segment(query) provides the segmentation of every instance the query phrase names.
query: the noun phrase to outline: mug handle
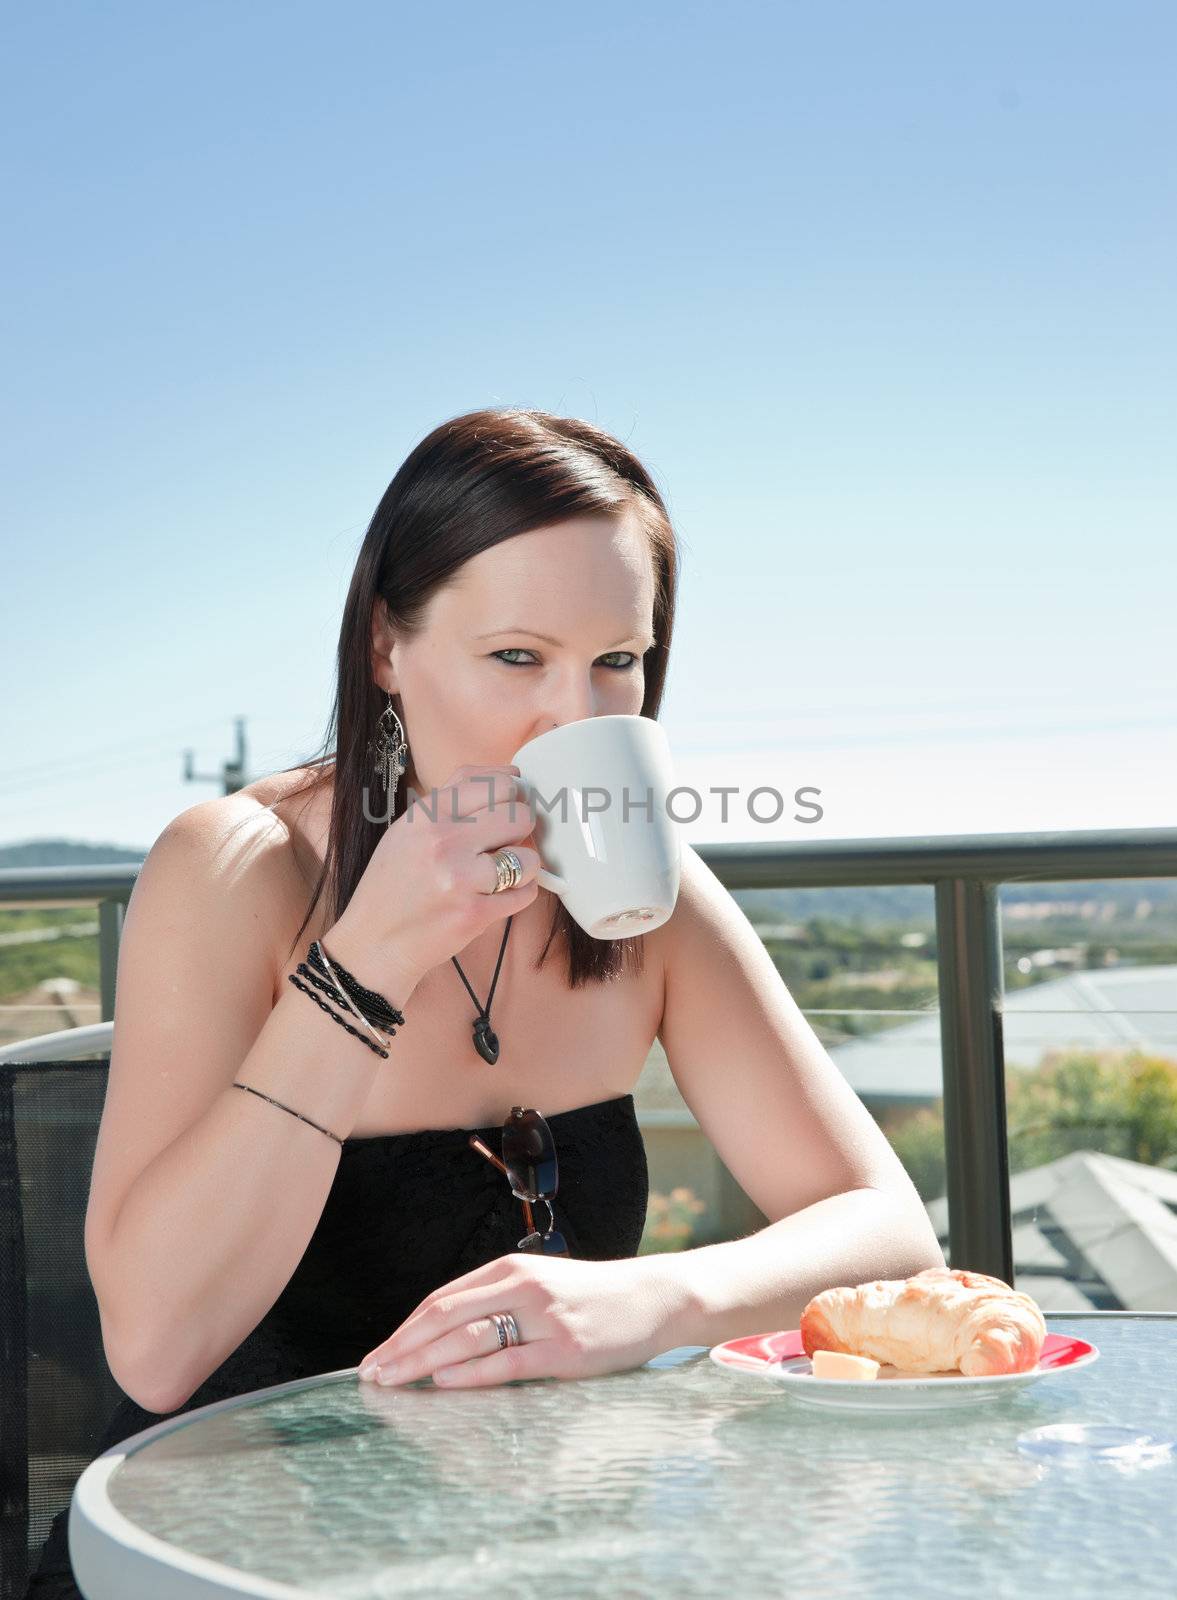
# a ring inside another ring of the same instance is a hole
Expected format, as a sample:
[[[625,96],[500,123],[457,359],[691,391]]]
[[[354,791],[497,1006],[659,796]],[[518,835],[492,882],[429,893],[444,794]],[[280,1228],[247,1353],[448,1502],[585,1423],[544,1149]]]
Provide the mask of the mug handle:
[[[547,869],[542,867],[537,870],[537,881],[543,887],[556,894],[561,896],[568,890],[569,886],[566,880],[557,874],[551,872]]]

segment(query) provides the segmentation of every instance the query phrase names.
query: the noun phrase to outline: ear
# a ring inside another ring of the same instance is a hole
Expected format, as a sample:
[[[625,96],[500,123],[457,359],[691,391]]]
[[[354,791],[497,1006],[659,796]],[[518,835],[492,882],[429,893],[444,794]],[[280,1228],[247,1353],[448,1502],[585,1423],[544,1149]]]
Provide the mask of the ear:
[[[373,604],[370,629],[371,649],[371,669],[373,681],[389,694],[397,693],[397,683],[395,665],[396,635],[388,615],[388,609],[383,597],[378,595]]]

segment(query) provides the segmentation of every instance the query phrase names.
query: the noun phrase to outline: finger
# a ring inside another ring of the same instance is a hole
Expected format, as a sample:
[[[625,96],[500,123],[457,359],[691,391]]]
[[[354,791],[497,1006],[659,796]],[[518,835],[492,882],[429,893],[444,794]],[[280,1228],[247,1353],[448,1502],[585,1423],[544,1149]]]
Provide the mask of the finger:
[[[489,763],[464,764],[455,769],[447,780],[447,784],[452,784],[471,775],[486,773],[505,773],[520,776],[520,769],[516,764],[506,763],[499,764]]]
[[[512,1301],[518,1296],[518,1264],[508,1257],[499,1257],[435,1290],[402,1322],[389,1338],[373,1349],[358,1365],[363,1368],[375,1363],[382,1364],[399,1360],[463,1323],[494,1310],[514,1309],[513,1303],[499,1304],[499,1300]]]
[[[556,1376],[551,1370],[552,1352],[549,1341],[541,1340],[528,1342],[434,1371],[434,1382],[446,1388],[471,1388],[486,1387],[502,1383],[532,1379],[552,1378]]]
[[[525,838],[535,829],[536,821],[527,797],[517,788],[509,786],[517,781],[512,779],[509,784],[496,788],[489,803],[485,803],[487,785],[481,785],[484,803],[469,811],[459,823],[463,831],[463,837],[471,840],[475,848],[486,848],[491,845]]]
[[[518,777],[509,771],[498,769],[490,771],[473,773],[455,787],[459,815],[475,815],[484,811],[505,811],[510,802],[520,809],[524,798]]]
[[[476,819],[482,812],[489,811],[507,815],[509,806],[519,814],[527,814],[516,775],[504,770],[481,773],[472,771],[468,777],[428,791],[413,802],[423,820],[434,822],[452,822],[465,818]]]
[[[530,885],[536,878],[540,862],[537,852],[527,847],[512,843],[509,847],[518,858],[522,873],[512,888],[517,889],[524,885]],[[497,891],[498,873],[493,852],[483,851],[476,858],[481,880],[479,886],[487,895],[496,893],[507,894],[507,890]]]
[[[362,1370],[374,1364],[382,1367],[392,1364],[400,1366],[442,1340],[452,1332],[484,1320],[491,1310],[498,1311],[514,1309],[507,1301],[510,1292],[501,1283],[493,1287],[469,1290],[459,1295],[447,1294],[444,1298],[422,1306],[396,1330],[394,1334],[360,1363]]]
[[[380,1386],[405,1385],[433,1376],[439,1368],[459,1364],[497,1352],[500,1348],[498,1329],[492,1317],[483,1317],[467,1322],[440,1338],[432,1340],[419,1349],[395,1361],[379,1363],[373,1378]]]
[[[447,781],[447,785],[456,787],[463,783],[480,783],[485,789],[487,779],[493,777],[516,783],[521,782],[521,775],[517,766],[506,764],[483,763],[463,765],[456,770]]]

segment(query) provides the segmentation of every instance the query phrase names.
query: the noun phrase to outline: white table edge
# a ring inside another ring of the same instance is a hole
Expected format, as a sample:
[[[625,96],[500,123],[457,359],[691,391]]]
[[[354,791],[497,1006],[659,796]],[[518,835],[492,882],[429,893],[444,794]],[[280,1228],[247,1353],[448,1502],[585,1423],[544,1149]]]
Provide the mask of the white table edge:
[[[113,1506],[108,1493],[109,1480],[128,1456],[192,1421],[357,1374],[354,1366],[245,1392],[167,1418],[107,1450],[87,1466],[78,1479],[71,1499],[68,1527],[70,1558],[79,1588],[87,1595],[86,1581],[92,1583],[94,1595],[118,1594],[121,1600],[158,1600],[160,1564],[167,1565],[169,1600],[228,1600],[246,1595],[261,1600],[306,1600],[306,1590],[258,1577],[189,1552],[140,1529]],[[1177,1321],[1177,1312],[1142,1312],[1095,1310],[1043,1312],[1047,1320],[1125,1319]],[[644,1365],[666,1367],[710,1350],[707,1345],[683,1345],[663,1353]]]
[[[202,1419],[282,1394],[292,1394],[328,1381],[358,1374],[356,1366],[297,1379],[236,1395],[166,1418],[104,1452],[84,1469],[73,1490],[68,1521],[68,1543],[75,1579],[83,1594],[89,1596],[88,1582],[95,1596],[119,1595],[121,1600],[159,1600],[161,1563],[167,1566],[169,1600],[189,1600],[248,1596],[263,1600],[307,1600],[307,1590],[255,1576],[190,1552],[142,1530],[113,1506],[108,1491],[110,1480],[128,1456],[197,1419]]]

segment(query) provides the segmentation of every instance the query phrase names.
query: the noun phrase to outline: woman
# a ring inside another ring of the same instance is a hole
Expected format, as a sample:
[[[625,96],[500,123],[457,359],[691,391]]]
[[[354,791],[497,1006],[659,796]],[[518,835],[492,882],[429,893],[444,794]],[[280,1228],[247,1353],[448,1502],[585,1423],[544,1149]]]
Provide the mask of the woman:
[[[359,555],[342,623],[327,755],[181,813],[164,831],[141,868],[124,925],[110,1075],[87,1214],[86,1245],[111,1370],[128,1397],[108,1427],[102,1450],[168,1414],[276,1382],[356,1366],[362,1381],[486,1384],[537,1377],[582,1377],[635,1367],[665,1349],[796,1324],[803,1304],[822,1288],[944,1264],[922,1205],[890,1147],[817,1041],[740,910],[688,845],[675,914],[650,935],[610,943],[588,937],[538,882],[528,807],[517,805],[513,752],[550,728],[603,713],[658,715],[667,667],[676,596],[676,539],[650,474],[617,440],[587,423],[534,411],[490,409],[446,421],[412,450],[379,503]],[[753,1237],[673,1255],[636,1256],[647,1207],[647,1169],[631,1093],[657,1035],[685,1099],[728,1167],[772,1223]],[[550,1215],[570,1254],[521,1251],[522,1213],[507,1181],[469,1142],[472,1131],[496,1154],[512,1106],[539,1109],[554,1136],[561,1181]],[[73,1594],[61,1514],[30,1593]]]

